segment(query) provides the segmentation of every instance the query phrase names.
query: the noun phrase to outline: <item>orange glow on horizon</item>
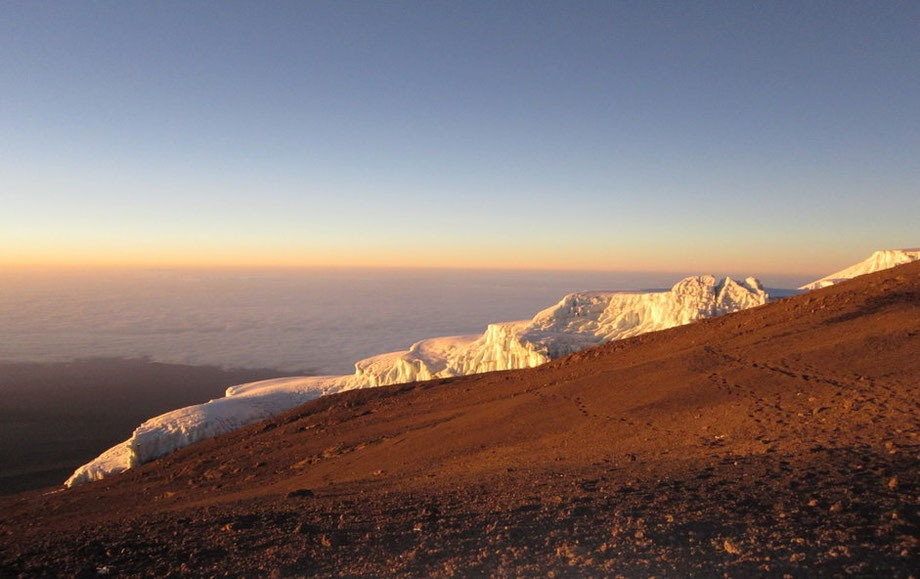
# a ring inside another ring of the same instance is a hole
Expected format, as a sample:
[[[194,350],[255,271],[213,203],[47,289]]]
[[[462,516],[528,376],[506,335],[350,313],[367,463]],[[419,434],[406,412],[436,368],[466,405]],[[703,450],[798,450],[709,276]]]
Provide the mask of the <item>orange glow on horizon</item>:
[[[484,269],[507,270],[694,272],[747,272],[751,275],[805,275],[834,271],[837,264],[849,265],[867,256],[860,256],[841,261],[813,256],[772,256],[764,254],[749,258],[718,256],[700,256],[636,248],[629,251],[613,251],[608,248],[578,252],[560,250],[550,253],[497,251],[487,248],[452,252],[434,247],[427,251],[417,250],[410,253],[381,250],[373,252],[271,251],[194,251],[162,253],[119,251],[99,252],[77,251],[34,252],[0,256],[0,269],[138,269],[161,268],[197,269],[347,268],[400,269]]]

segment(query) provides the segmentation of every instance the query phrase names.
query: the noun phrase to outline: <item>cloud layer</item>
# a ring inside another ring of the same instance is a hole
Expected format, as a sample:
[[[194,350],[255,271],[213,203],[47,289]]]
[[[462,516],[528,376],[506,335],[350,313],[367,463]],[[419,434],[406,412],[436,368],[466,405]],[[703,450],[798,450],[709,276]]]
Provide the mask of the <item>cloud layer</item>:
[[[482,332],[489,322],[528,318],[572,291],[595,289],[633,289],[669,286],[680,274],[573,273],[457,271],[292,270],[260,273],[167,271],[36,273],[4,274],[0,290],[0,360],[59,361],[95,356],[146,357],[163,362],[230,367],[271,368],[285,371],[323,374],[350,373],[355,361],[381,352],[403,349],[419,339],[447,335]]]

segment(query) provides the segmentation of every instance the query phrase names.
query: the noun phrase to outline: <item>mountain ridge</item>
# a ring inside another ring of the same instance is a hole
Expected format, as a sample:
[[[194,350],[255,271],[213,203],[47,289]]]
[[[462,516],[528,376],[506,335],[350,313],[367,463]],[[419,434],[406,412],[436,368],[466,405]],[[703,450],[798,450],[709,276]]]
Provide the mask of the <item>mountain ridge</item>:
[[[567,295],[556,304],[537,313],[531,320],[490,324],[482,335],[450,336],[421,340],[406,350],[380,354],[355,362],[355,374],[343,376],[297,377],[227,387],[225,398],[175,410],[149,419],[136,428],[131,437],[78,468],[64,483],[68,487],[96,480],[137,466],[180,448],[266,418],[317,397],[348,390],[500,370],[529,368],[609,340],[616,340],[766,303],[770,297],[756,278],[748,277],[739,283],[728,277],[718,280],[713,276],[686,277],[666,292],[580,292]],[[800,288],[811,289],[834,284],[849,278],[920,259],[920,250],[879,250],[862,262]]]

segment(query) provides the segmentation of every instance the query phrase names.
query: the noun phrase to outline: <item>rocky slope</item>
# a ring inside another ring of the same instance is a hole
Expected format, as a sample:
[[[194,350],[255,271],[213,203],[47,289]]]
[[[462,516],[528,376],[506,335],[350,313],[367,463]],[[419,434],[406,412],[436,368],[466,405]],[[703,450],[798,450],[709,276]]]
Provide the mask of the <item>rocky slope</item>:
[[[0,500],[0,575],[241,576],[631,576],[912,576],[920,566],[918,539],[920,344],[920,263],[912,263],[748,310],[601,345],[535,368],[352,391],[326,396],[265,421],[186,448],[115,477],[50,494],[36,492]]]

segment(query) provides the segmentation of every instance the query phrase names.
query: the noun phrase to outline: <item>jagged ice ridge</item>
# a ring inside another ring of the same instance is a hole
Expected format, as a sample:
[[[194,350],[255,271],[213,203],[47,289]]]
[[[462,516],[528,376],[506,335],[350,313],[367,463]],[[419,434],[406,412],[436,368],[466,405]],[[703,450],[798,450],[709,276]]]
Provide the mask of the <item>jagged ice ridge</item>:
[[[408,350],[383,354],[358,361],[353,375],[280,378],[229,387],[224,397],[201,404],[178,409],[150,419],[139,426],[128,439],[77,469],[65,483],[68,487],[95,480],[132,468],[186,446],[270,417],[323,395],[355,389],[493,371],[529,368],[601,343],[689,323],[693,321],[765,304],[769,297],[756,278],[748,278],[741,282],[706,275],[686,278],[665,292],[590,292],[570,294],[555,305],[540,312],[530,320],[490,324],[484,334],[433,338],[414,343]]]

